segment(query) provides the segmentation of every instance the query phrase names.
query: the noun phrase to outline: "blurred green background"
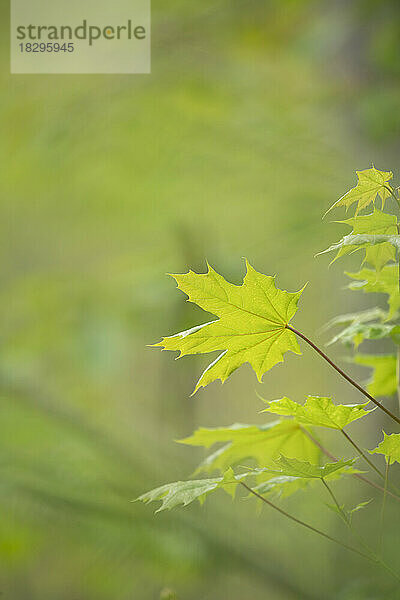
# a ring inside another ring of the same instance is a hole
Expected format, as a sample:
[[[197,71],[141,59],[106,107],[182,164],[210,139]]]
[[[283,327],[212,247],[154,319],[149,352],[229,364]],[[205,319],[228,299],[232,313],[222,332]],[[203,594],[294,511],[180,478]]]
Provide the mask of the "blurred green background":
[[[204,271],[206,259],[233,282],[240,283],[245,255],[259,271],[278,275],[278,285],[293,292],[309,280],[295,323],[321,344],[327,340],[317,331],[328,318],[354,309],[361,299],[344,289],[345,278],[336,264],[328,271],[328,258],[313,256],[339,237],[342,227],[320,219],[326,208],[355,183],[354,171],[371,165],[398,173],[400,118],[400,5],[398,1],[216,0],[154,2],[152,9],[152,75],[146,76],[9,76],[8,11],[2,7],[0,120],[1,124],[0,291],[0,593],[15,600],[148,600],[175,597],[179,600],[261,599],[278,600],[364,599],[399,598],[387,576],[264,509],[256,512],[254,503],[215,496],[205,504],[154,516],[152,508],[129,502],[139,494],[162,483],[189,477],[203,453],[173,443],[201,424],[207,426],[264,421],[256,391],[271,400],[287,394],[300,402],[306,393],[334,396],[347,403],[360,399],[305,347],[303,359],[293,355],[266,375],[261,386],[248,366],[242,368],[224,385],[214,384],[194,397],[188,397],[208,357],[188,357],[174,364],[173,356],[145,346],[208,318],[188,303],[165,272]],[[286,507],[338,536],[342,529],[315,493],[286,500]],[[348,502],[371,498],[370,490],[354,483],[338,486]],[[376,507],[357,517],[367,536],[376,537]],[[398,528],[388,526],[385,548],[399,563]],[[376,434],[358,427],[358,438],[366,443]],[[332,347],[331,354],[340,361],[344,350]],[[361,381],[366,371],[349,366]]]

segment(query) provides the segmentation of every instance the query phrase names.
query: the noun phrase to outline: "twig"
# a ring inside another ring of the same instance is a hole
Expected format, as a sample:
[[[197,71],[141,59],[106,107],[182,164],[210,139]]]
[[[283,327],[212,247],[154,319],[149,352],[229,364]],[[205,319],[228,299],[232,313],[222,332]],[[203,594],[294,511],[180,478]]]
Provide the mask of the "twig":
[[[372,396],[348,375],[338,366],[317,346],[308,338],[302,333],[287,324],[286,328],[290,330],[305,341],[325,360],[345,379],[352,385],[362,393],[368,400],[372,402],[377,406],[395,421],[400,425],[400,418],[394,414],[377,400]]]

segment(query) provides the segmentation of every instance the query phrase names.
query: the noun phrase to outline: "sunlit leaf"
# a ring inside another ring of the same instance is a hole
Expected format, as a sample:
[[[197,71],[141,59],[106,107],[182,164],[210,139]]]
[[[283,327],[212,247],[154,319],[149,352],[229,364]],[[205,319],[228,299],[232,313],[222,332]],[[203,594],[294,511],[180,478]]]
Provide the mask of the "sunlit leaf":
[[[211,472],[217,469],[223,472],[230,466],[237,464],[243,464],[248,459],[254,459],[261,466],[273,465],[276,458],[281,454],[314,462],[318,462],[320,452],[317,447],[310,439],[305,431],[297,422],[287,420],[275,422],[260,426],[252,425],[235,424],[227,427],[209,428],[200,428],[191,436],[179,441],[184,444],[209,448],[217,443],[226,443],[209,456],[201,463],[196,472]]]
[[[373,368],[373,374],[368,384],[367,389],[369,393],[375,397],[384,396],[393,396],[397,391],[397,358],[394,354],[380,355],[357,354],[353,360],[358,364]]]
[[[270,412],[274,414],[294,417],[297,422],[305,424],[330,428],[340,430],[350,423],[367,415],[372,411],[365,410],[365,406],[369,403],[361,404],[335,405],[330,397],[326,397],[308,396],[304,405],[299,404],[286,397],[278,400],[268,402],[269,405],[265,412]]]
[[[310,486],[316,485],[319,481],[315,478],[303,477],[284,475],[280,475],[273,477],[267,477],[265,481],[263,481],[263,474],[265,478],[268,473],[257,473],[257,481],[262,481],[253,488],[263,495],[274,495],[283,499],[290,496],[298,491],[304,490]],[[325,476],[326,481],[334,481],[341,478],[344,475],[351,475],[361,472],[349,465],[345,470],[339,469],[334,471]]]
[[[254,489],[262,495],[275,495],[283,499],[290,496],[300,490],[306,489],[310,483],[310,479],[282,475],[282,476],[273,477],[255,486]]]
[[[341,257],[357,250],[364,249],[365,253],[364,261],[379,270],[388,262],[396,259],[396,247],[398,250],[400,243],[400,238],[397,227],[397,219],[395,215],[385,213],[376,208],[373,213],[366,215],[361,215],[339,222],[351,226],[353,229],[351,233],[345,236],[338,242],[318,254],[322,254],[336,250],[338,251],[332,263]]]
[[[260,381],[263,374],[276,364],[283,361],[283,354],[288,351],[301,354],[295,334],[285,327],[297,312],[297,306],[302,290],[296,293],[291,293],[275,288],[275,278],[257,273],[246,260],[247,271],[242,285],[234,285],[228,282],[209,266],[207,274],[197,274],[191,271],[182,275],[174,275],[180,289],[188,295],[188,300],[195,303],[206,311],[216,315],[218,319],[166,338],[156,345],[165,349],[178,351],[182,355],[223,351],[207,368],[201,376],[196,386],[195,391],[218,379],[224,382],[230,374],[243,364],[249,362]]]
[[[278,469],[269,471],[283,476],[298,477],[304,479],[323,479],[328,477],[333,474],[345,471],[354,464],[355,459],[351,459],[346,461],[340,460],[332,463],[328,463],[323,466],[319,466],[308,462],[299,460],[295,458],[291,458],[281,455],[275,462]]]
[[[388,183],[393,177],[393,172],[388,172],[380,171],[374,167],[361,171],[357,171],[358,182],[357,185],[345,194],[330,208],[328,212],[335,207],[345,206],[347,210],[353,203],[357,202],[356,215],[362,210],[375,202],[377,195],[381,198],[383,210],[385,201],[390,195],[390,190],[392,189]]]
[[[380,308],[374,308],[362,312],[338,316],[331,320],[324,328],[325,331],[339,325],[345,325],[345,327],[330,340],[327,345],[330,345],[339,342],[347,346],[353,346],[356,348],[365,340],[380,339],[390,337],[395,340],[400,332],[400,328],[397,324],[381,322],[386,319],[386,314]],[[380,318],[380,322],[375,320]]]
[[[356,273],[345,273],[355,281],[349,285],[349,288],[355,290],[361,290],[367,293],[383,293],[388,295],[389,312],[387,317],[387,321],[393,318],[400,307],[399,276],[399,270],[397,265],[386,265],[380,272],[370,269],[365,268]]]
[[[349,346],[353,346],[356,348],[365,340],[374,340],[387,338],[391,338],[400,331],[400,326],[393,324],[387,324],[376,322],[372,323],[355,323],[348,326],[331,339],[328,345],[330,345],[339,341],[345,345]]]
[[[349,325],[355,323],[363,323],[375,320],[379,320],[383,321],[386,317],[386,313],[379,307],[374,307],[365,310],[353,313],[348,313],[336,316],[326,323],[324,327],[320,331],[326,331],[334,326],[339,325]]]
[[[392,434],[388,435],[383,431],[384,438],[382,442],[374,449],[370,451],[371,455],[375,453],[384,455],[389,464],[396,462],[400,463],[400,434]]]
[[[228,469],[223,477],[209,479],[205,479],[184,481],[179,481],[164,485],[148,492],[137,498],[137,501],[141,501],[145,503],[161,500],[162,504],[156,512],[168,509],[169,510],[179,505],[186,506],[197,499],[202,500],[211,492],[227,485],[235,485],[237,482],[234,476],[232,469]]]
[[[395,259],[395,252],[400,250],[400,235],[368,235],[370,234],[357,235],[349,234],[341,239],[338,243],[334,244],[327,249],[319,253],[319,255],[336,250],[343,251],[342,254],[336,256],[331,263],[344,254],[355,251],[359,249],[366,249],[366,257],[363,263],[367,262],[379,270],[388,262]]]

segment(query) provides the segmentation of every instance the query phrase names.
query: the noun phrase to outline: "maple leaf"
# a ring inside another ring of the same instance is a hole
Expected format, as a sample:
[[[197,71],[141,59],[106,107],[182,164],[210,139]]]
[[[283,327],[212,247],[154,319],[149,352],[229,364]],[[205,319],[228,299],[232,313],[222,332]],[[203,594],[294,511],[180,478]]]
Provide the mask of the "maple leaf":
[[[269,406],[262,412],[269,412],[283,416],[290,416],[295,418],[298,423],[317,426],[325,427],[333,429],[342,430],[345,426],[354,421],[368,415],[370,411],[365,410],[365,406],[369,403],[361,404],[335,405],[330,397],[308,396],[304,405],[299,404],[286,397],[274,401],[268,402]]]
[[[352,464],[356,461],[352,460],[329,463],[321,467],[307,462],[281,456],[274,462],[275,470],[268,468],[254,469],[235,476],[231,467],[227,469],[222,477],[173,482],[159,487],[143,494],[135,500],[145,503],[161,501],[161,505],[156,512],[168,510],[180,505],[187,506],[197,499],[202,503],[210,493],[219,489],[226,491],[229,495],[234,496],[238,485],[249,477],[253,479],[257,476],[271,474],[281,475],[263,483],[256,487],[258,491],[280,493],[286,496],[306,487],[308,482],[319,479],[335,479],[342,475],[353,473]]]
[[[295,421],[285,421],[281,420],[263,425],[254,425],[236,424],[224,427],[208,428],[201,427],[194,432],[192,436],[178,441],[187,445],[209,448],[218,442],[225,444],[206,458],[197,468],[196,473],[204,471],[209,472],[216,470],[223,472],[229,466],[241,463],[250,458],[255,459],[260,466],[272,465],[274,460],[282,453],[289,456],[311,461],[319,461],[319,451],[316,445],[309,438],[306,431]]]
[[[220,488],[224,489],[233,484],[237,484],[238,482],[234,475],[233,470],[229,468],[222,477],[217,478],[194,480],[173,482],[159,487],[139,496],[135,501],[141,501],[145,503],[161,500],[162,504],[156,512],[165,510],[169,510],[181,504],[185,507],[197,499],[202,502],[210,492]]]
[[[391,320],[396,314],[400,307],[399,274],[398,265],[385,265],[379,273],[374,270],[365,268],[356,273],[352,273],[346,272],[346,275],[355,280],[349,285],[349,289],[356,290],[362,289],[364,293],[383,293],[388,295],[389,311],[386,320]]]
[[[299,460],[281,455],[276,461],[276,466],[280,469],[275,471],[269,470],[270,471],[284,476],[297,477],[303,479],[324,479],[330,476],[334,473],[342,472],[348,470],[354,463],[356,459],[345,460],[347,461],[341,460],[331,463],[327,463],[323,466],[314,465],[308,462]]]
[[[374,449],[370,453],[372,454],[376,453],[384,455],[386,460],[390,464],[396,462],[400,463],[400,434],[392,434],[388,435],[383,431],[384,438],[382,442]]]
[[[363,262],[367,262],[379,271],[387,262],[396,260],[396,250],[399,246],[400,238],[398,234],[397,219],[395,215],[385,213],[374,207],[373,213],[366,215],[361,215],[337,222],[353,227],[352,232],[344,237],[338,242],[332,245],[327,249],[319,253],[319,255],[336,250],[338,251],[336,255],[330,264],[342,257],[357,250],[365,249],[365,256]]]
[[[394,324],[386,324],[373,322],[375,323],[354,323],[344,329],[333,338],[328,344],[329,345],[339,341],[346,345],[352,345],[356,348],[365,340],[376,340],[391,337],[394,333],[398,334],[400,327]]]
[[[341,315],[334,318],[324,326],[323,331],[326,331],[338,325],[346,326],[327,343],[328,346],[339,341],[345,345],[357,348],[365,339],[372,340],[392,337],[394,341],[400,332],[400,327],[394,323],[386,323],[382,322],[386,319],[386,313],[377,307],[356,313]],[[379,321],[374,320],[379,318]]]
[[[255,486],[254,489],[255,490],[262,495],[274,495],[283,499],[288,497],[300,490],[306,489],[311,484],[312,480],[305,478],[295,477],[282,475],[280,476],[273,477]]]
[[[274,495],[283,499],[288,497],[301,490],[304,490],[310,486],[317,483],[317,478],[305,477],[301,477],[298,472],[297,476],[289,475],[280,475],[270,478],[268,478],[257,485],[253,489],[263,495]],[[341,464],[339,469],[335,469],[329,473],[325,471],[324,478],[329,481],[335,481],[345,475],[353,475],[359,472],[351,466],[348,466]]]
[[[278,289],[275,285],[275,278],[258,273],[246,260],[247,271],[242,285],[235,285],[228,282],[209,265],[207,274],[197,274],[190,270],[187,274],[173,275],[180,289],[188,295],[188,301],[192,302],[219,318],[166,338],[154,345],[164,349],[181,352],[179,357],[190,354],[208,353],[218,351],[223,351],[206,369],[201,376],[193,393],[219,378],[223,383],[238,367],[247,362],[251,365],[260,382],[264,373],[278,363],[283,361],[283,354],[288,351],[301,354],[295,334],[286,327],[296,312],[299,298],[304,288],[298,292],[292,293]]]
[[[357,185],[341,197],[327,212],[336,207],[343,206],[347,209],[355,202],[357,202],[356,215],[362,210],[375,202],[377,195],[381,198],[383,210],[385,201],[391,194],[392,189],[388,183],[393,178],[393,173],[377,170],[374,166],[372,168],[360,171],[356,171],[358,179]]]

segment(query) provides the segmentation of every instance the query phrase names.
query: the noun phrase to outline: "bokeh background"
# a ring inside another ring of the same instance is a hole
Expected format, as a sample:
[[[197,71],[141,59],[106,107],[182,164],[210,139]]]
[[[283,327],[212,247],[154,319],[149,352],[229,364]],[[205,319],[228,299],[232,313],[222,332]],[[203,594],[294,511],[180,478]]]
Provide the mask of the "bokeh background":
[[[223,386],[217,383],[189,398],[208,357],[189,357],[175,363],[172,355],[145,346],[208,318],[188,303],[165,272],[204,271],[206,259],[232,282],[239,283],[244,273],[243,255],[260,271],[278,275],[278,286],[295,291],[309,280],[295,323],[321,344],[328,339],[318,331],[328,318],[359,306],[360,298],[346,290],[341,265],[328,268],[329,258],[313,256],[340,236],[342,227],[320,216],[338,197],[355,184],[355,170],[371,166],[393,171],[399,183],[400,83],[400,5],[398,1],[212,0],[154,0],[152,10],[152,72],[151,76],[9,76],[8,10],[2,7],[1,72],[0,341],[0,593],[14,600],[148,600],[175,597],[179,600],[261,599],[278,600],[369,600],[398,597],[388,576],[248,501],[232,501],[221,492],[204,504],[154,516],[152,508],[129,502],[139,494],[162,483],[190,477],[203,452],[173,443],[200,425],[211,426],[264,421],[257,392],[270,400],[286,394],[301,402],[305,394],[334,395],[338,401],[349,402],[360,399],[305,347],[303,358],[292,355],[266,375],[261,386],[248,366],[242,368]],[[336,535],[344,534],[316,492],[285,501],[285,507]],[[397,518],[390,504],[385,542],[393,561],[399,563]],[[357,518],[368,539],[376,538],[378,498]],[[357,483],[344,483],[337,490],[348,503],[372,497],[370,490]],[[366,444],[377,441],[377,433],[358,427],[359,440]],[[361,382],[368,375],[364,370],[348,365]],[[338,361],[346,354],[340,347],[330,351]],[[348,269],[358,262],[349,258]]]

